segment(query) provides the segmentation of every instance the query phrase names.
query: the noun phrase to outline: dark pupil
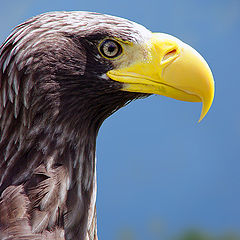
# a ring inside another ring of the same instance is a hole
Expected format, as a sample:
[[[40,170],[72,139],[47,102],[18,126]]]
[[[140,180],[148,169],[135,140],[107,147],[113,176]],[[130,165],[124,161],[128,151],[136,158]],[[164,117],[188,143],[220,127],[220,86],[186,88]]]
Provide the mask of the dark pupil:
[[[108,50],[110,53],[114,52],[116,47],[112,44],[112,46],[111,44],[108,48]]]
[[[119,43],[111,40],[105,40],[100,47],[100,50],[102,54],[106,57],[110,58],[114,58],[120,54],[121,54],[121,49],[122,51],[121,47]]]

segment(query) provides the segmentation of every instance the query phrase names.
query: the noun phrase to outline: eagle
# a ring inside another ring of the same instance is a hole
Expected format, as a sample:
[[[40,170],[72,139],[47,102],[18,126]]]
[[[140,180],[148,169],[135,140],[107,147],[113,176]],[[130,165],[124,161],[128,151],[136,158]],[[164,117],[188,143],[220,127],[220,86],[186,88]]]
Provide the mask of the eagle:
[[[202,102],[202,111],[199,121],[203,119],[212,104],[214,93],[214,80],[209,66],[200,54],[191,47],[173,36],[162,33],[153,33],[141,25],[119,17],[96,13],[79,11],[69,12],[48,12],[34,17],[17,26],[0,47],[0,239],[5,240],[19,239],[24,240],[48,240],[52,239],[63,240],[97,240],[96,197],[96,163],[95,158],[96,140],[100,126],[107,117],[135,99],[147,97],[152,94],[157,94],[188,102]]]

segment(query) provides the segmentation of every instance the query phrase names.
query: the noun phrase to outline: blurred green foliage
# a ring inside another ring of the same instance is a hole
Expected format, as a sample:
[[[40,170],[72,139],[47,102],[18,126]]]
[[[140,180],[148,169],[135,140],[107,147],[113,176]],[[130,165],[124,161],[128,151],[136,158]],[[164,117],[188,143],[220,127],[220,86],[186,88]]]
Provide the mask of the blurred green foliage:
[[[169,238],[165,239],[159,233],[159,237],[154,238],[154,240],[198,240],[240,240],[240,236],[232,233],[227,233],[220,235],[216,235],[205,233],[201,231],[195,230],[189,230],[182,234],[183,235],[172,237],[174,238]],[[121,231],[117,239],[118,240],[138,240],[138,237],[136,237],[137,233],[136,235],[131,229],[126,229],[123,231]]]
[[[199,231],[190,231],[185,233],[180,237],[175,238],[174,240],[240,240],[240,236],[237,236],[231,233],[222,235],[223,236],[213,236],[209,234],[203,233]]]

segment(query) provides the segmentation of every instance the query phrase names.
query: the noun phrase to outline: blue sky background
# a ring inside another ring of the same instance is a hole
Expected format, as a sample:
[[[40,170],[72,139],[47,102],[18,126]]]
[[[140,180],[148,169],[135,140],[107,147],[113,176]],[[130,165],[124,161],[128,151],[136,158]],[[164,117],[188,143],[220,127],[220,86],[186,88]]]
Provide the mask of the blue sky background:
[[[43,0],[39,1],[27,0],[0,0],[0,42],[5,39],[13,27],[30,17],[47,11],[62,10],[85,10],[106,13],[130,19],[143,25],[153,31],[164,32],[174,35],[191,45],[200,52],[207,61],[212,69],[216,84],[216,94],[211,110],[200,124],[197,123],[201,109],[201,104],[181,102],[160,96],[152,96],[147,99],[135,101],[106,120],[99,133],[97,149],[98,167],[98,196],[97,201],[99,238],[105,240],[120,239],[119,234],[126,229],[130,229],[138,240],[161,240],[179,233],[191,228],[197,228],[211,233],[232,232],[240,232],[240,111],[239,96],[240,80],[239,76],[240,64],[240,0],[234,0],[180,0],[157,1],[151,0],[122,0],[118,1],[100,0],[77,1],[73,0]]]

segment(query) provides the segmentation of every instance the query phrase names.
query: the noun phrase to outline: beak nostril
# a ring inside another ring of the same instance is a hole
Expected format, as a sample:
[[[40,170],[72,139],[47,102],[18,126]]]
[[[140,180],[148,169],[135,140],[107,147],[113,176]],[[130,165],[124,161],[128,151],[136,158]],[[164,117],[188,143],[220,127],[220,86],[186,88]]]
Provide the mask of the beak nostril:
[[[161,61],[161,65],[162,64],[173,58],[173,57],[177,55],[177,50],[175,49],[172,50],[166,53],[163,57]]]

